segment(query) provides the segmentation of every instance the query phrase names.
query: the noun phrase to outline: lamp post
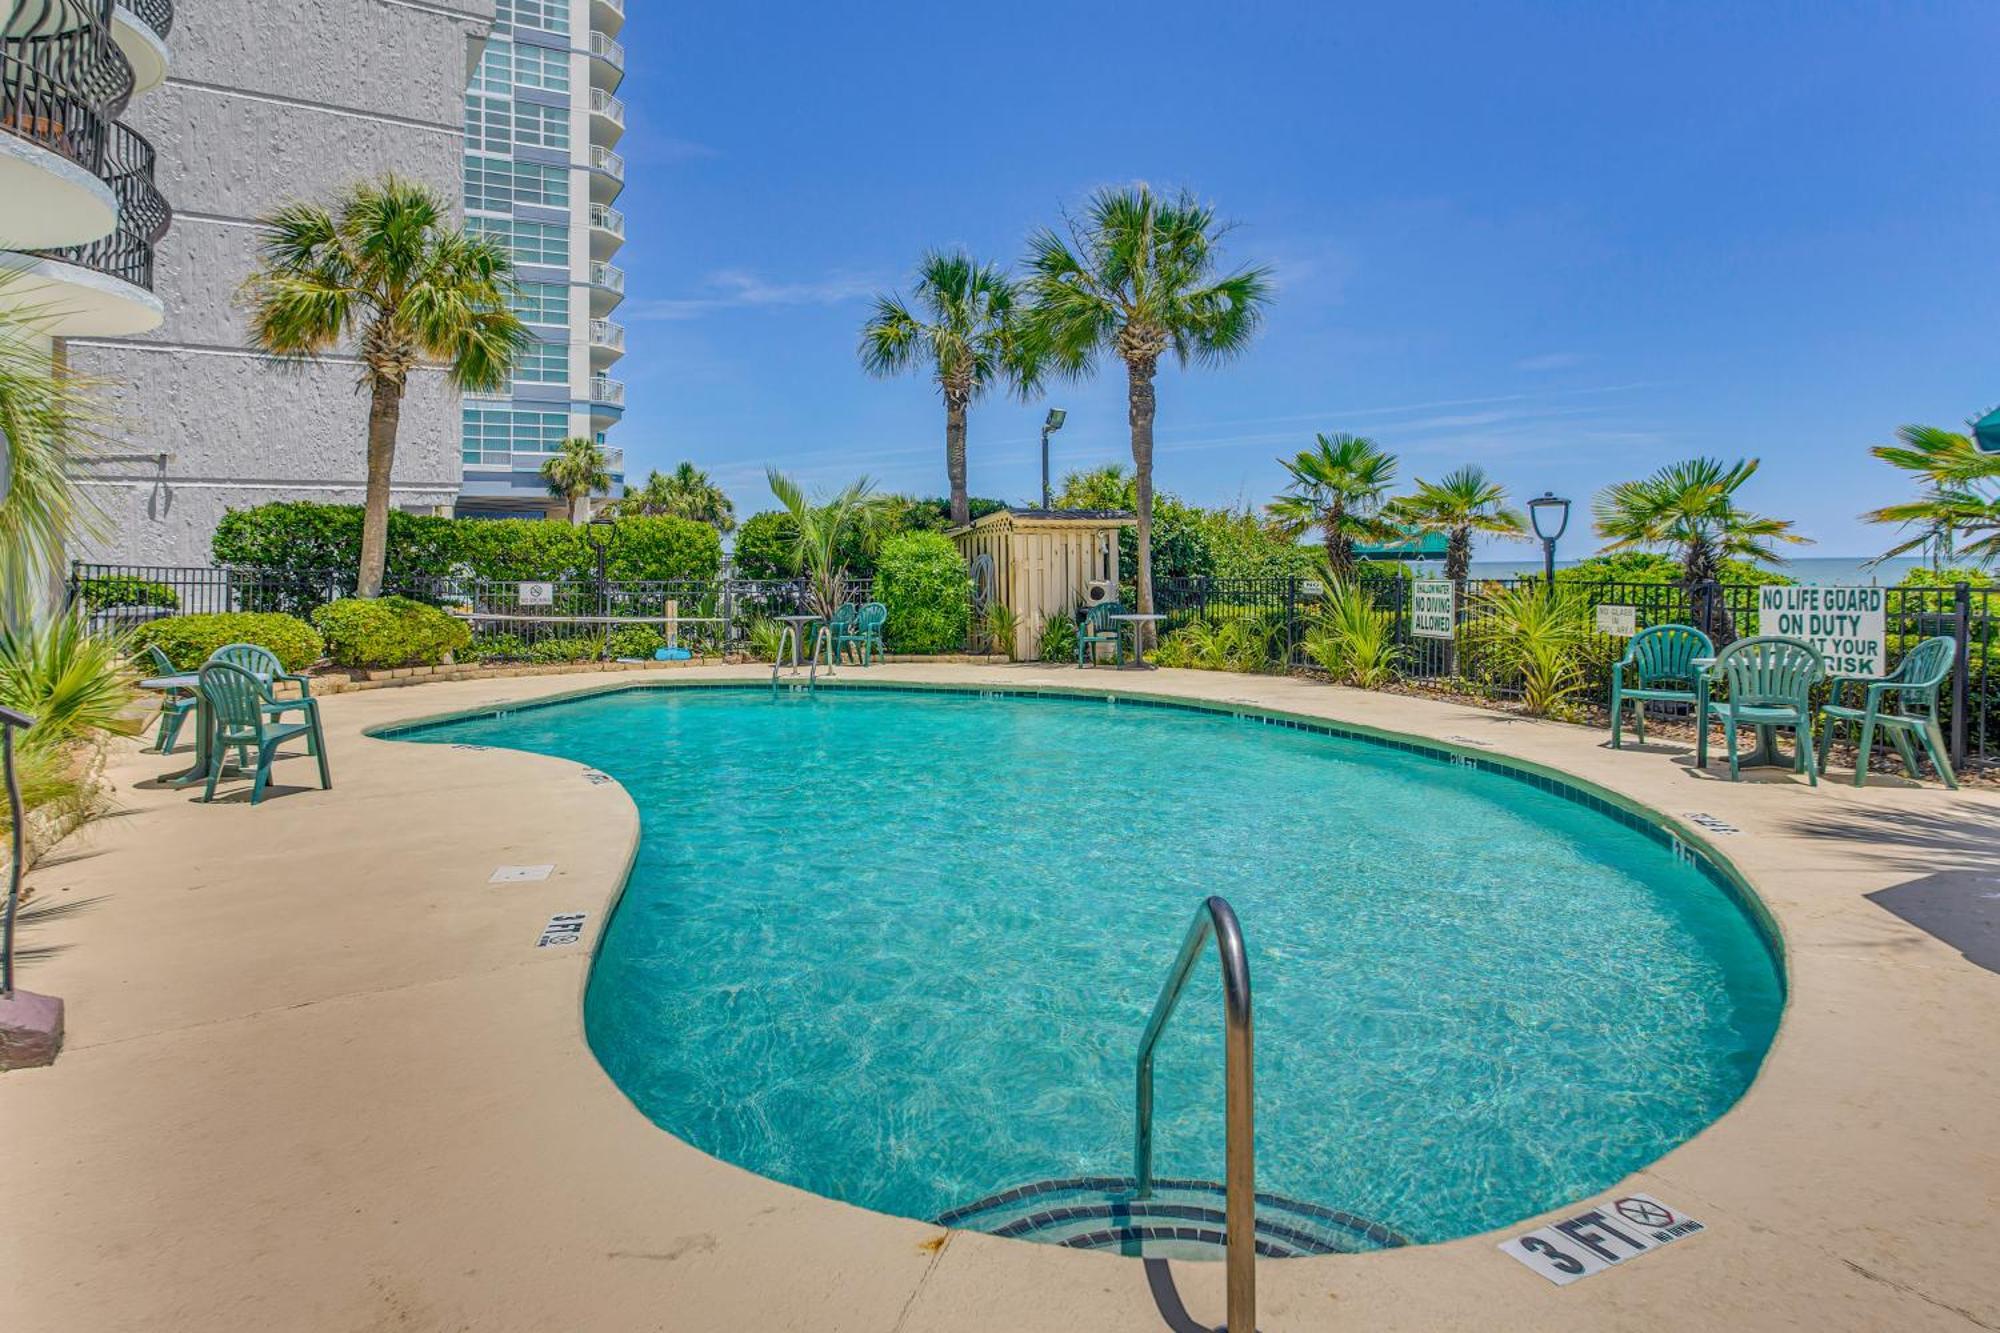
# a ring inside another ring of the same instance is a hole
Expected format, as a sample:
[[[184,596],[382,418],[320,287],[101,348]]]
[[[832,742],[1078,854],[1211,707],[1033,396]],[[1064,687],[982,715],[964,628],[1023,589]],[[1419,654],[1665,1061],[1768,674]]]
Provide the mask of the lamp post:
[[[597,595],[600,616],[608,616],[607,552],[610,540],[616,529],[616,522],[613,518],[600,514],[589,519],[587,536],[595,551]],[[599,661],[606,659],[611,628],[607,621],[601,624],[602,635]]]
[[[1553,492],[1546,492],[1528,502],[1533,528],[1543,545],[1546,595],[1553,596],[1554,567],[1556,544],[1566,530],[1571,504],[1570,499],[1557,497]]]
[[[1041,484],[1042,506],[1045,510],[1052,508],[1050,473],[1049,438],[1052,433],[1061,429],[1066,418],[1066,410],[1057,408],[1049,408],[1041,430]]]

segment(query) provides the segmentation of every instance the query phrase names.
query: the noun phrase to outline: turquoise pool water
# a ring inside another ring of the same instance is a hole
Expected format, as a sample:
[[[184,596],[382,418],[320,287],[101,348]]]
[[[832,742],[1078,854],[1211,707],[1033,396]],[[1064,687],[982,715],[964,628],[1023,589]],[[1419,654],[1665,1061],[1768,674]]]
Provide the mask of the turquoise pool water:
[[[1732,897],[1661,844],[1600,812],[1509,777],[1367,743],[1209,714],[1111,703],[891,692],[796,694],[703,689],[627,692],[432,727],[410,739],[495,745],[566,756],[619,778],[643,812],[643,843],[588,986],[588,1037],[607,1072],[655,1123],[716,1156],[807,1190],[924,1219],[996,1191],[1052,1177],[1130,1172],[1134,1046],[1191,913],[1207,893],[1231,900],[1247,937],[1255,991],[1259,1188],[1361,1215],[1428,1242],[1488,1229],[1603,1188],[1688,1138],[1732,1104],[1752,1079],[1778,1023],[1783,983],[1761,936]],[[1222,1176],[1220,1004],[1211,952],[1159,1052],[1156,1147],[1161,1175]]]

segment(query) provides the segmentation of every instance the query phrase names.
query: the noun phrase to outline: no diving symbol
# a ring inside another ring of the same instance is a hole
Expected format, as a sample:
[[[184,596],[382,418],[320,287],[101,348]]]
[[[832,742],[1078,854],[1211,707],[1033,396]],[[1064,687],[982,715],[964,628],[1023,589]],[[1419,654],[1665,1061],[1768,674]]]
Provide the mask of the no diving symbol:
[[[1628,1197],[1616,1201],[1614,1207],[1619,1214],[1635,1224],[1655,1228],[1669,1226],[1675,1219],[1670,1211],[1650,1201]]]

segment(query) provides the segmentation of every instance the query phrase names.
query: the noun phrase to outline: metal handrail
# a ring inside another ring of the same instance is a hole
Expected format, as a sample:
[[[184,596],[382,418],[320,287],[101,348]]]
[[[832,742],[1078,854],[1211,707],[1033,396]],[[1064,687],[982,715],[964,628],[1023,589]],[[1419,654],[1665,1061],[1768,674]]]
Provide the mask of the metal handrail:
[[[1152,1183],[1153,1068],[1154,1049],[1181,996],[1209,937],[1215,937],[1223,986],[1226,1064],[1226,1178],[1225,1182],[1227,1333],[1255,1333],[1255,1204],[1253,1038],[1250,972],[1242,934],[1233,909],[1221,896],[1209,896],[1196,913],[1157,1000],[1139,1045],[1136,1074],[1135,1125],[1135,1176],[1138,1198],[1150,1198]]]
[[[809,693],[816,684],[817,667],[819,661],[820,646],[823,641],[827,646],[828,677],[832,678],[835,674],[833,655],[834,651],[830,627],[822,624],[817,631],[809,669]]]
[[[771,682],[774,696],[777,692],[779,672],[785,658],[785,647],[788,641],[791,644],[795,662],[797,647],[797,638],[796,627],[790,624],[785,624],[781,635],[772,665]]]
[[[0,906],[0,1000],[13,996],[14,932],[25,856],[23,804],[15,764],[14,731],[32,728],[36,719],[19,711],[0,706],[0,768],[5,768],[0,780],[4,782],[9,809],[11,837],[9,879],[4,901]]]

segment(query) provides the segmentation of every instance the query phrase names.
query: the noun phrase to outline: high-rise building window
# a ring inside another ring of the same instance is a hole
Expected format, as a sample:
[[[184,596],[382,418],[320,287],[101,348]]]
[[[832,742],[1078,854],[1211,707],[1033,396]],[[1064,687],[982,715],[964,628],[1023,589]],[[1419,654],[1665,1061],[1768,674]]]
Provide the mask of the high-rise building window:
[[[568,288],[565,284],[531,283],[519,283],[513,303],[514,312],[524,321],[530,323],[567,326],[569,318]]]
[[[468,230],[480,234],[492,236],[508,246],[511,257],[516,264],[534,264],[567,267],[569,260],[569,230],[568,225],[472,216],[467,219]]]
[[[549,342],[534,338],[517,354],[512,377],[518,381],[541,383],[567,383],[569,376],[568,346],[566,342]]]
[[[566,208],[569,200],[569,169],[565,167],[469,154],[464,158],[465,206],[468,210],[508,213],[516,202],[551,207]]]
[[[569,145],[570,114],[567,107],[552,107],[522,102],[514,106],[514,143],[518,146],[527,146],[567,151]]]
[[[469,91],[508,94],[517,86],[566,93],[570,86],[569,52],[530,45],[515,45],[505,36],[497,34],[489,38],[480,62],[468,84]]]
[[[556,453],[567,432],[567,415],[561,411],[547,412],[467,404],[463,408],[462,458],[465,463],[494,463],[506,465],[513,453],[550,454]]]
[[[569,0],[497,0],[495,19],[502,25],[531,27],[553,33],[566,34],[569,30]]]
[[[512,146],[510,101],[507,97],[475,93],[467,93],[465,115],[466,149],[471,152],[510,153]]]

